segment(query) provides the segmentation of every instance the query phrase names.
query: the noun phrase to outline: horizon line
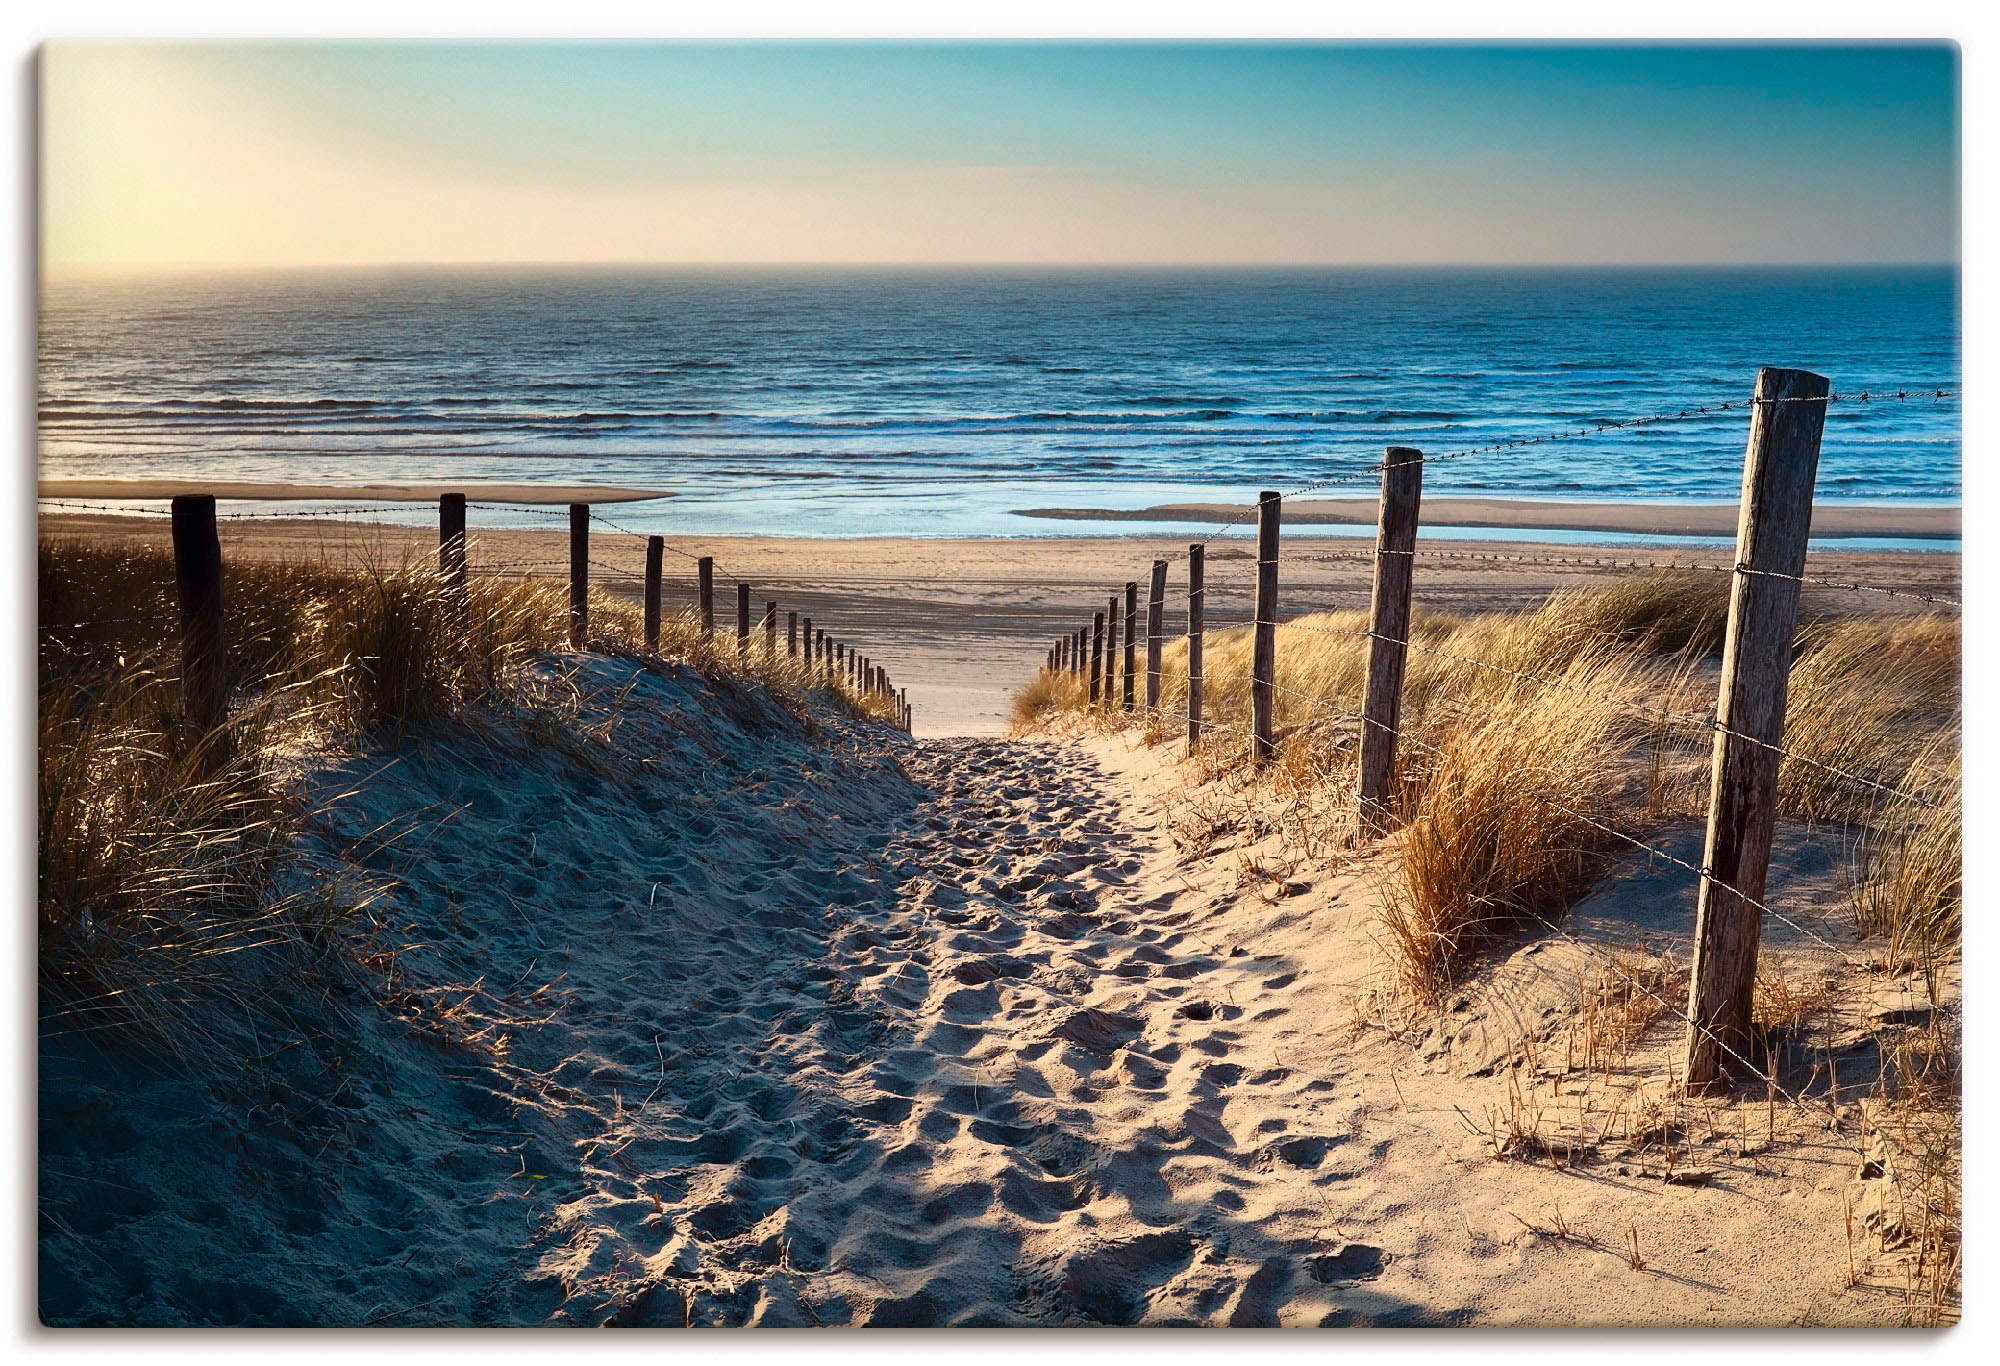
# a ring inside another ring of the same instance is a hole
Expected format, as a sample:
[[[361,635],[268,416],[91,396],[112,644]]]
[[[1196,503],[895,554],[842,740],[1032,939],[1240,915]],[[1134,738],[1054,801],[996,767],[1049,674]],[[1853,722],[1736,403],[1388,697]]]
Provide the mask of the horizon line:
[[[204,274],[410,270],[549,269],[580,270],[865,270],[997,271],[1001,270],[1134,272],[1187,270],[1278,271],[1323,270],[1667,270],[1963,269],[1962,258],[1946,259],[1861,259],[1796,261],[1422,261],[1400,262],[1348,261],[1243,261],[1221,260],[1080,262],[1076,261],[792,260],[691,261],[658,259],[604,260],[529,259],[231,263],[180,261],[38,263],[37,276],[42,279],[60,275],[163,273]]]

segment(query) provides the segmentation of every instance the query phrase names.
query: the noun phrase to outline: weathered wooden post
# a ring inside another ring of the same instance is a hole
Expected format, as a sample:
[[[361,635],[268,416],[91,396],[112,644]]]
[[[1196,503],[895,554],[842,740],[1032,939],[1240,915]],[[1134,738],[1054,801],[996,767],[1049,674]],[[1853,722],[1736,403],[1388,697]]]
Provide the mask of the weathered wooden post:
[[[1258,506],[1258,562],[1254,617],[1254,632],[1251,689],[1252,713],[1252,761],[1260,765],[1274,755],[1273,716],[1275,669],[1275,632],[1277,607],[1279,532],[1281,516],[1281,495],[1274,491],[1262,491]]]
[[[739,662],[747,661],[749,648],[750,627],[750,608],[751,596],[749,584],[739,582],[737,586],[736,605],[736,641],[737,655]]]
[[[1136,699],[1136,681],[1138,618],[1138,584],[1129,580],[1125,586],[1124,647],[1124,662],[1122,682],[1122,709],[1127,712],[1134,711]]]
[[[715,631],[714,580],[714,563],[712,557],[700,557],[697,562],[698,594],[699,611],[702,628],[705,634],[712,639]]]
[[[588,503],[571,503],[569,508],[570,555],[569,618],[569,644],[572,649],[583,650],[587,638],[588,618],[588,563],[591,510]]]
[[[1104,685],[1102,697],[1103,706],[1106,711],[1111,709],[1116,694],[1117,660],[1119,641],[1119,607],[1117,594],[1109,598],[1106,617],[1106,641]]]
[[[209,495],[179,495],[171,500],[171,517],[177,597],[181,630],[181,679],[183,714],[191,729],[204,738],[222,726],[226,717],[226,692],[222,565],[216,518],[216,499]]]
[[[438,565],[442,594],[454,631],[462,637],[469,628],[469,593],[467,577],[466,496],[461,493],[446,493],[440,497],[439,552]]]
[[[1828,379],[1806,371],[1765,367],[1757,375],[1742,485],[1736,560],[1718,700],[1708,823],[1696,915],[1685,1073],[1689,1090],[1707,1089],[1751,1053],[1751,1010],[1761,934],[1761,908],[1772,841],[1790,665],[1829,385]]]
[[[659,647],[662,605],[661,601],[664,547],[664,537],[655,535],[647,538],[645,567],[644,607],[645,648],[650,652],[657,652]]]
[[[766,601],[762,619],[764,642],[764,655],[767,663],[774,663],[776,656],[776,638],[778,603],[774,601]]]
[[[1378,538],[1374,564],[1369,647],[1363,697],[1363,719],[1359,738],[1358,811],[1361,830],[1378,835],[1389,829],[1411,611],[1414,547],[1419,524],[1423,461],[1420,450],[1391,446],[1385,451],[1378,516]]]
[[[810,675],[816,662],[814,650],[814,627],[811,617],[802,617],[801,622],[802,644],[803,653],[802,661],[805,671]]]
[[[1189,546],[1189,569],[1187,649],[1187,713],[1189,754],[1200,744],[1203,722],[1203,697],[1204,675],[1203,644],[1205,593],[1205,545],[1196,543]]]
[[[1091,631],[1089,702],[1094,707],[1099,699],[1104,645],[1104,613],[1094,613]]]
[[[787,617],[787,659],[796,659],[799,655],[799,640],[800,618],[799,613],[795,610],[788,610]]]
[[[1153,562],[1147,609],[1147,643],[1145,705],[1148,712],[1156,712],[1160,701],[1164,619],[1164,601],[1168,564],[1166,560],[1157,560]]]

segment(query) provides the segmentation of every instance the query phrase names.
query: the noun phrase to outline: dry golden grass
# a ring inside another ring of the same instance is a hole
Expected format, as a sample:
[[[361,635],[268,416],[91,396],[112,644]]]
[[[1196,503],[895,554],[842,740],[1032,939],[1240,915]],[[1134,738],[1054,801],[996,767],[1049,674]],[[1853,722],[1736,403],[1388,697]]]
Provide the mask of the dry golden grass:
[[[68,1029],[140,1023],[177,1051],[195,1051],[229,977],[228,957],[256,945],[310,957],[324,942],[326,924],[367,901],[367,890],[289,887],[282,858],[300,812],[270,771],[273,755],[309,743],[368,743],[483,704],[508,707],[526,724],[562,731],[562,697],[525,665],[567,641],[568,585],[545,579],[473,579],[462,613],[427,559],[343,570],[305,562],[226,562],[224,591],[229,717],[216,732],[193,731],[181,717],[172,561],[165,549],[44,539],[39,549],[41,610],[38,913],[44,1007]],[[757,639],[743,656],[683,614],[663,622],[661,654],[700,670],[725,691],[755,683],[796,715],[809,694],[856,717],[891,723],[894,703],[815,676]],[[588,646],[637,656],[643,646],[641,613],[630,603],[593,589]]]

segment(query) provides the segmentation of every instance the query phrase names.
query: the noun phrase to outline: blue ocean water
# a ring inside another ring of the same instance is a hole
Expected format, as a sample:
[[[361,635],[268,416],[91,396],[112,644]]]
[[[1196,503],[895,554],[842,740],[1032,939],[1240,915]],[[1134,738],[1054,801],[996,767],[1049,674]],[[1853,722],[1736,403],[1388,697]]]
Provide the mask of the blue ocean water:
[[[1958,387],[1958,273],[1948,268],[1102,271],[672,270],[541,269],[377,270],[47,281],[40,320],[40,454],[43,477],[139,476],[316,482],[499,480],[640,485],[680,496],[621,509],[620,522],[644,531],[821,535],[1073,535],[1162,529],[1144,523],[1051,521],[1017,515],[1032,507],[1140,508],[1163,502],[1249,501],[1260,488],[1291,489],[1366,467],[1390,443],[1441,454],[1550,431],[1746,397],[1759,364],[1798,365],[1830,376],[1839,390]],[[1426,493],[1624,501],[1735,498],[1748,422],[1742,410],[1442,461],[1427,471]],[[1961,416],[1956,398],[1833,405],[1822,455],[1819,498],[1865,502],[1958,501]]]

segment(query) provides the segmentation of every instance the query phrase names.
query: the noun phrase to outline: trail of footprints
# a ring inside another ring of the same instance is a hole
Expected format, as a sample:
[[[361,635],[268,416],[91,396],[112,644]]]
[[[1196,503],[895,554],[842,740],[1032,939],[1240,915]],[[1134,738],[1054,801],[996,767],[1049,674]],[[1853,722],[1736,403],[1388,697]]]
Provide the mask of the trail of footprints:
[[[1409,1322],[1413,1311],[1368,1297],[1386,1254],[1327,1230],[1344,1164],[1381,1160],[1380,1147],[1320,1115],[1332,1086],[1241,1051],[1245,1012],[1281,1012],[1290,975],[1188,931],[1213,901],[1179,890],[1142,897],[1140,872],[1164,854],[1133,830],[1091,762],[1060,744],[963,739],[915,744],[904,763],[924,798],[874,834],[853,826],[819,856],[840,866],[829,872],[796,849],[744,874],[746,887],[785,877],[787,894],[821,896],[815,953],[792,957],[795,931],[727,967],[680,1027],[719,1040],[707,1058],[698,1042],[675,1062],[669,1117],[635,1116],[609,1155],[585,1163],[584,1174],[602,1192],[558,1208],[542,1270],[565,1286],[564,1316],[616,1323],[981,1324]]]

